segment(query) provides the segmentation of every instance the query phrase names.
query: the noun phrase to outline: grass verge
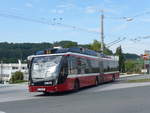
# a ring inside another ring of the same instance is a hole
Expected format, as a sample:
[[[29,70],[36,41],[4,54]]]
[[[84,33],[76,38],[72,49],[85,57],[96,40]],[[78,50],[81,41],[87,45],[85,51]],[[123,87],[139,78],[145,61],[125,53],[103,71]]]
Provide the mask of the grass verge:
[[[136,80],[129,80],[126,82],[132,83],[145,82],[150,82],[150,79],[138,79]]]
[[[13,82],[10,82],[10,84],[19,84],[27,82],[26,80],[17,80]]]

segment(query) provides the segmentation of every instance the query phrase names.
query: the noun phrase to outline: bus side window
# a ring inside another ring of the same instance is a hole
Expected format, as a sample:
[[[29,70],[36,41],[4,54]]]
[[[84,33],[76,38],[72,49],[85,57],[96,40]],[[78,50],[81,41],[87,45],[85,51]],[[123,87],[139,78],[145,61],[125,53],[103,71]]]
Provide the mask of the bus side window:
[[[102,74],[104,70],[103,65],[103,60],[101,60],[103,59],[99,60],[99,69],[101,74]]]
[[[82,66],[81,59],[80,58],[77,58],[77,74],[81,74],[81,64]]]
[[[77,74],[77,58],[74,56],[70,56],[69,59],[69,63],[70,67],[69,65],[70,71],[70,73],[68,73],[72,75]]]

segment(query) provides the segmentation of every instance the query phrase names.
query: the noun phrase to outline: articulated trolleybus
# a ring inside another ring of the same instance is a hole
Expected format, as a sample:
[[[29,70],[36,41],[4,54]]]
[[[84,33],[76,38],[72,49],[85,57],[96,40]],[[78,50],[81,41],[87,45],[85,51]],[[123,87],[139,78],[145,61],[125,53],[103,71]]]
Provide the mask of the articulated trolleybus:
[[[119,78],[118,63],[118,57],[114,56],[107,56],[101,53],[96,52],[92,50],[81,48],[54,48],[52,49],[48,49],[44,51],[39,51],[34,55],[28,57],[29,64],[28,69],[29,67],[29,91],[32,92],[42,92],[46,93],[51,92],[60,92],[72,90],[77,90],[80,88],[93,85],[97,85],[105,82],[112,81]]]

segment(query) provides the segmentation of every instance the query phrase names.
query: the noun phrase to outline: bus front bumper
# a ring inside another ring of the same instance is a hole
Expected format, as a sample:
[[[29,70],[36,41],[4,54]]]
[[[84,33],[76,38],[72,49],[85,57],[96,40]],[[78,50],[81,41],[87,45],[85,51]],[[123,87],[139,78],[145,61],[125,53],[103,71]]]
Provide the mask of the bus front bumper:
[[[59,91],[58,88],[58,86],[29,86],[29,91],[32,92],[55,92]]]

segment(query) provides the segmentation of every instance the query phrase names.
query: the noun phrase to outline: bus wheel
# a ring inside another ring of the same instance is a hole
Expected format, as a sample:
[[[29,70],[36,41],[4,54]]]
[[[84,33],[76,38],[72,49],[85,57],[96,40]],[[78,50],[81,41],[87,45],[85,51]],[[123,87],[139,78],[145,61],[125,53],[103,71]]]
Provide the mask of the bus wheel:
[[[79,80],[75,80],[74,85],[74,91],[78,91],[80,87]]]
[[[115,75],[113,75],[112,78],[112,82],[115,82]]]
[[[95,80],[95,85],[98,86],[99,84],[99,80],[97,76]]]
[[[100,76],[100,80],[99,84],[103,84],[104,82],[104,77],[102,76]]]
[[[43,92],[44,95],[49,95],[51,93],[47,92]]]

